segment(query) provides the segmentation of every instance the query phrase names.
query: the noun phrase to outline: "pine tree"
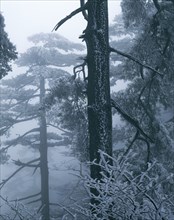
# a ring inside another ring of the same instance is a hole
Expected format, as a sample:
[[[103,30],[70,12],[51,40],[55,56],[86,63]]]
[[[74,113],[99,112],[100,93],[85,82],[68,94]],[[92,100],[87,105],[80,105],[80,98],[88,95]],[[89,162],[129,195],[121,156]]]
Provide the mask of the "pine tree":
[[[69,137],[70,131],[69,133],[61,129],[64,135],[59,135],[54,132],[50,132],[50,126],[59,129],[56,123],[51,123],[47,116],[46,109],[46,103],[48,91],[64,78],[72,78],[68,72],[61,69],[58,67],[70,66],[78,56],[74,54],[62,54],[59,49],[67,51],[66,47],[68,44],[68,50],[81,49],[84,47],[79,44],[74,44],[59,35],[53,34],[36,34],[29,39],[36,44],[33,48],[28,49],[26,53],[21,54],[19,60],[17,61],[18,65],[27,67],[26,72],[11,79],[5,80],[2,81],[1,93],[1,116],[2,122],[0,132],[1,130],[1,135],[5,135],[12,127],[23,122],[32,121],[35,126],[28,130],[23,134],[16,138],[5,142],[6,146],[1,149],[1,152],[5,152],[9,147],[19,145],[27,146],[34,149],[39,152],[39,158],[35,158],[28,162],[19,161],[14,161],[17,166],[19,166],[19,170],[26,167],[40,168],[41,182],[41,192],[31,196],[26,197],[26,199],[31,198],[37,198],[32,202],[37,202],[41,200],[41,205],[40,209],[42,214],[42,220],[50,220],[49,195],[49,186],[48,163],[47,152],[49,147],[53,147],[70,144]],[[67,99],[61,88],[59,91],[62,99]],[[1,183],[2,188],[6,182],[10,180],[13,174],[8,180]],[[38,46],[36,45],[42,42],[43,46]],[[57,111],[53,114],[57,115]]]

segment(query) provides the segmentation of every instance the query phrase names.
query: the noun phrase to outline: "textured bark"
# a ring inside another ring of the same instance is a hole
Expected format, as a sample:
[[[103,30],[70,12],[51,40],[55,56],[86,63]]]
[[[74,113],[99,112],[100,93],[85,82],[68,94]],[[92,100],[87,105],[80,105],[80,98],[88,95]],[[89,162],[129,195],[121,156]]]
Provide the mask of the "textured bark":
[[[84,32],[84,38],[86,42],[87,46],[87,54],[88,76],[88,86],[87,90],[88,104],[88,113],[89,135],[89,147],[90,161],[96,161],[98,164],[100,160],[100,155],[98,151],[101,150],[112,156],[112,117],[111,113],[110,92],[109,69],[109,50],[108,27],[108,17],[107,0],[88,0],[88,24],[86,29]],[[91,165],[91,178],[101,180],[101,166]],[[98,195],[98,191],[92,187],[90,192],[97,197]],[[98,199],[92,198],[91,203],[96,205],[100,204],[99,203]],[[109,161],[110,165],[113,162]],[[98,216],[99,218],[103,216]]]
[[[102,150],[112,156],[112,119],[111,112],[110,93],[109,70],[109,51],[108,28],[108,17],[107,0],[88,0],[88,24],[86,29],[84,38],[87,44],[87,53],[88,75],[88,87],[87,91],[88,101],[89,142],[90,152],[90,161],[97,159],[98,163],[100,159],[100,156],[97,150]],[[94,178],[100,179],[100,166],[91,166],[91,177]]]
[[[50,220],[49,209],[49,179],[48,170],[47,151],[47,130],[45,113],[45,109],[43,107],[40,111],[40,159],[41,183],[41,191],[42,215],[42,220]],[[43,99],[45,96],[45,81],[43,77],[41,75],[40,80],[40,103],[43,103]]]

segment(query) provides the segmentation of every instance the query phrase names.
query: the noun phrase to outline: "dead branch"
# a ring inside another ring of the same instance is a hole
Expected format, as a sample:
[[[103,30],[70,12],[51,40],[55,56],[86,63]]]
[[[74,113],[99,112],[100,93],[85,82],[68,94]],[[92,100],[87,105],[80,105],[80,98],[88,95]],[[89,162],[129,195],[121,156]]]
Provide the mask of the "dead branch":
[[[111,47],[110,48],[110,52],[114,52],[129,59],[142,66],[145,68],[146,68],[152,71],[162,77],[163,77],[163,74],[162,74],[158,71],[152,67],[141,62],[141,61],[134,57],[130,55],[120,51]]]
[[[82,71],[84,82],[86,80],[85,67],[87,64],[85,58],[84,61],[82,64],[78,65],[73,68],[74,78],[75,80],[77,76],[78,73],[79,75]]]
[[[77,14],[84,11],[88,8],[87,6],[89,5],[87,3],[83,5],[79,8],[70,13],[70,14],[58,22],[55,27],[54,27],[52,31],[55,31],[53,30],[57,31],[58,28],[68,20],[70,19]]]

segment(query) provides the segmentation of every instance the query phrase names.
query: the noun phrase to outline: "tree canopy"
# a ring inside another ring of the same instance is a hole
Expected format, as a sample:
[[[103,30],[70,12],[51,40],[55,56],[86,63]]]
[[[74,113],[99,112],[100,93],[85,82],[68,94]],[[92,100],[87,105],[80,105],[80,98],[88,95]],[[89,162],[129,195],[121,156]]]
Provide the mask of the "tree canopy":
[[[1,12],[0,14],[0,79],[6,75],[8,74],[8,72],[12,70],[10,63],[14,60],[17,59],[17,55],[16,48],[12,43],[8,37],[8,35],[5,31],[4,29],[5,27],[4,18]]]

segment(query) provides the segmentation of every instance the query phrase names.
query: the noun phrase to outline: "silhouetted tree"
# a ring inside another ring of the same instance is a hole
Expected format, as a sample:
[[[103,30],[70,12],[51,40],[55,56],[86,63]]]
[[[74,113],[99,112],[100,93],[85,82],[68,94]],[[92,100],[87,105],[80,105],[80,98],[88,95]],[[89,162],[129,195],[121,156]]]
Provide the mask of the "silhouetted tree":
[[[21,201],[29,199],[33,199],[30,203],[41,201],[41,205],[40,209],[42,214],[42,220],[50,220],[49,195],[49,181],[47,152],[49,147],[53,147],[70,144],[68,137],[69,133],[60,129],[65,135],[61,136],[55,133],[48,131],[48,127],[53,127],[59,129],[55,123],[50,123],[46,114],[46,105],[48,97],[46,96],[50,90],[55,84],[55,82],[60,82],[64,77],[71,78],[69,73],[57,67],[71,66],[75,61],[78,56],[72,53],[70,54],[62,54],[59,49],[66,51],[69,50],[73,51],[75,49],[79,50],[84,47],[79,44],[71,43],[66,39],[56,34],[37,34],[29,38],[36,45],[28,49],[25,53],[21,54],[17,62],[19,66],[28,67],[27,71],[23,74],[20,74],[14,78],[6,80],[2,80],[1,95],[1,118],[2,122],[0,128],[1,135],[6,135],[11,128],[17,124],[29,121],[33,121],[34,126],[38,121],[38,126],[34,127],[18,137],[2,143],[7,146],[1,148],[1,153],[7,151],[12,146],[16,146],[17,144],[31,147],[34,149],[39,150],[39,158],[36,158],[28,162],[14,161],[19,168],[16,173],[27,166],[35,169],[40,168],[41,180],[41,192],[18,200]],[[7,180],[1,182],[1,188],[13,177],[13,173]],[[60,88],[59,93],[63,100],[66,96]],[[38,46],[37,44],[43,42],[43,46]]]

